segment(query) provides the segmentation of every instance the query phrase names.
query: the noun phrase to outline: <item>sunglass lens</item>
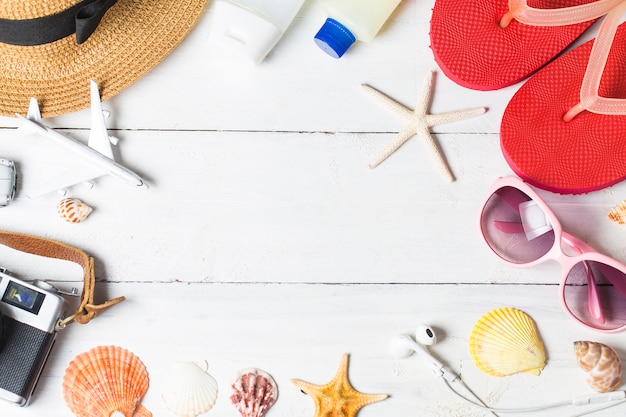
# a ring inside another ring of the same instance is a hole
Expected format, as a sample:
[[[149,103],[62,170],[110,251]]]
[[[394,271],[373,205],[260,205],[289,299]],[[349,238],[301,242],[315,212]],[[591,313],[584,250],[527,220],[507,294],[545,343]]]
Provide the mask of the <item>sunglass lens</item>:
[[[520,264],[527,263],[538,259],[547,253],[554,244],[555,238],[552,226],[540,206],[533,201],[529,196],[516,188],[507,186],[499,189],[489,198],[483,209],[481,217],[481,226],[484,238],[494,252],[507,261]]]
[[[612,266],[597,261],[581,261],[570,270],[566,278],[563,295],[566,307],[576,318],[585,324],[601,330],[614,330],[626,325],[626,273]]]

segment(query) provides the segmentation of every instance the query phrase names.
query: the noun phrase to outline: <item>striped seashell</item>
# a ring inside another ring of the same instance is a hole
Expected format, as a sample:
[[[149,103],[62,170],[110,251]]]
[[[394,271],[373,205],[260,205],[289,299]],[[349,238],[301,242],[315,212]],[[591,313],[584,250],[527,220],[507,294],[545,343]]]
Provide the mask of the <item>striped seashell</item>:
[[[91,207],[85,204],[78,199],[74,198],[64,198],[59,202],[57,206],[57,210],[61,218],[70,223],[79,223],[84,220],[90,215],[93,210]]]
[[[72,412],[78,417],[152,417],[152,413],[139,403],[149,387],[148,375],[144,365],[134,354],[120,347],[114,346],[98,346],[77,356],[69,364],[63,379],[63,393],[65,401]]]
[[[574,344],[574,349],[577,361],[579,365],[587,374],[587,383],[595,390],[602,393],[613,391],[620,387],[622,382],[622,370],[621,361],[615,350],[604,344],[598,342],[584,341],[576,341]]]

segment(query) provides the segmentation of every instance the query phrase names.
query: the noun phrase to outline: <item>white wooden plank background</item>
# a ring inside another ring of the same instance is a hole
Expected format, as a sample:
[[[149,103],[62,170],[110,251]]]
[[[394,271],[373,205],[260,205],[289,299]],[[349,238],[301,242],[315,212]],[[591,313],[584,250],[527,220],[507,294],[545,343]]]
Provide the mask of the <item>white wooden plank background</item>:
[[[399,361],[388,356],[388,342],[398,333],[412,331],[420,321],[431,323],[444,337],[431,351],[458,373],[487,402],[502,407],[536,405],[591,392],[573,358],[572,342],[583,338],[605,342],[626,355],[624,335],[605,335],[586,330],[567,317],[558,304],[559,266],[549,264],[517,271],[497,261],[481,240],[477,216],[486,190],[497,177],[511,173],[499,150],[498,131],[504,107],[518,86],[494,92],[468,91],[438,73],[432,107],[433,113],[480,106],[490,108],[486,115],[433,129],[458,180],[450,185],[441,178],[419,139],[412,139],[380,167],[370,171],[366,164],[404,124],[360,90],[365,81],[412,107],[428,71],[438,70],[428,46],[428,25],[433,1],[404,0],[374,42],[356,45],[339,61],[326,57],[311,40],[324,18],[320,0],[309,0],[283,39],[261,65],[253,67],[207,44],[213,9],[210,3],[196,28],[174,53],[145,77],[103,106],[112,111],[111,128],[120,139],[119,160],[146,178],[152,187],[145,192],[133,190],[109,178],[100,179],[92,191],[77,185],[70,193],[96,208],[82,225],[65,224],[56,214],[56,194],[30,201],[26,193],[73,158],[41,137],[14,138],[15,119],[0,119],[0,155],[17,161],[21,180],[16,201],[0,213],[1,228],[49,237],[83,248],[96,258],[97,299],[125,295],[128,299],[86,326],[73,326],[61,334],[30,406],[21,410],[0,403],[1,416],[71,416],[62,399],[61,382],[65,367],[74,356],[99,344],[116,344],[134,351],[146,364],[152,383],[143,404],[157,416],[169,416],[159,397],[173,361],[205,359],[221,390],[211,416],[238,416],[227,397],[232,375],[241,368],[255,366],[269,371],[279,383],[280,398],[268,416],[313,416],[313,402],[290,383],[292,377],[323,384],[332,378],[343,352],[351,353],[350,377],[357,390],[390,394],[389,400],[363,408],[359,416],[484,416],[454,398],[417,357]],[[468,337],[475,320],[490,309],[505,306],[521,308],[535,318],[549,354],[548,364],[541,376],[488,377],[477,369],[468,354]],[[585,195],[563,196],[540,191],[569,231],[610,256],[626,262],[625,228],[607,220],[608,210],[626,198],[626,184]],[[82,271],[67,263],[36,259],[0,247],[0,262],[20,277],[49,279],[66,290],[77,284]],[[74,137],[87,138],[88,110],[46,121]],[[558,416],[574,414],[572,410],[555,410],[534,415]],[[596,415],[623,415],[626,404]]]

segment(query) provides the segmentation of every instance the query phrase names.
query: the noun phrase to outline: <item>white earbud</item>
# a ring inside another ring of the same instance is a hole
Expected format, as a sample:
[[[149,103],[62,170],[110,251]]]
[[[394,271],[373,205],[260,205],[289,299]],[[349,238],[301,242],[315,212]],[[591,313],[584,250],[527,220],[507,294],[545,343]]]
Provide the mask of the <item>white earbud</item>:
[[[397,336],[393,341],[391,347],[392,354],[397,357],[408,357],[414,352],[419,356],[428,361],[431,365],[435,374],[444,378],[449,381],[453,381],[459,377],[444,366],[440,361],[433,357],[424,345],[426,346],[435,344],[437,340],[435,332],[431,327],[424,325],[420,325],[416,331],[416,341],[409,334],[402,334]]]
[[[431,346],[437,343],[437,337],[435,331],[431,327],[424,324],[421,324],[417,327],[415,339],[419,344],[426,346]]]
[[[392,342],[391,349],[391,353],[398,358],[405,358],[411,356],[414,352],[421,353],[427,357],[431,356],[423,346],[433,346],[437,341],[436,334],[432,328],[421,323],[417,328],[415,335],[415,341],[407,334],[400,335]]]

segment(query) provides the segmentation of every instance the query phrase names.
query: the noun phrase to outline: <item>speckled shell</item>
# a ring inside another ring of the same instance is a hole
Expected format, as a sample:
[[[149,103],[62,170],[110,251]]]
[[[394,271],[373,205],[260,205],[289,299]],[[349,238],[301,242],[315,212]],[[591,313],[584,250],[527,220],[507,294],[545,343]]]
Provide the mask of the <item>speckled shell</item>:
[[[506,376],[521,372],[539,375],[545,364],[546,360],[545,351],[534,322],[525,312],[512,308],[500,308],[491,311],[482,316],[476,323],[470,335],[469,341],[470,353],[478,368],[489,375],[498,376]]]
[[[601,393],[613,391],[620,387],[622,380],[622,370],[621,361],[618,354],[610,347],[602,343],[587,341],[576,341],[574,344],[574,350],[578,364],[587,374],[587,382],[593,389]]]
[[[57,207],[58,215],[66,221],[70,223],[79,223],[84,220],[90,215],[93,210],[91,207],[85,204],[78,199],[74,198],[64,198],[58,203]]]
[[[211,409],[216,401],[218,393],[218,388],[216,380],[209,374],[202,369],[194,362],[179,362],[175,366],[161,397],[168,410],[179,417],[194,417]]]
[[[277,400],[278,392],[278,388],[273,378],[267,373],[259,369],[253,368],[249,368],[239,372],[232,386],[233,393],[230,398],[232,402],[243,417],[262,417]]]
[[[611,209],[608,214],[608,217],[610,220],[622,225],[626,223],[626,199],[623,202],[616,206]]]
[[[78,417],[152,417],[152,413],[139,404],[148,388],[148,375],[142,362],[132,353],[122,348],[115,346],[99,346],[81,354],[71,361],[65,373],[63,381],[63,393],[65,401],[72,412]]]

